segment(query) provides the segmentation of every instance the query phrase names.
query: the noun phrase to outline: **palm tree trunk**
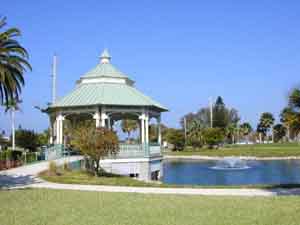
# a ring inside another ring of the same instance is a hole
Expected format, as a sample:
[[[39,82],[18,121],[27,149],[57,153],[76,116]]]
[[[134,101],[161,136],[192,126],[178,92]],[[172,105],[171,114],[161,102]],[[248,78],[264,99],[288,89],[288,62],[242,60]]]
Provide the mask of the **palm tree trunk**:
[[[290,127],[288,125],[287,130],[287,136],[288,142],[291,142],[290,137]]]
[[[262,141],[262,134],[263,133],[259,132],[259,142],[261,145]]]
[[[94,171],[95,173],[94,172],[95,176],[99,176],[99,170],[100,164],[100,160],[96,160],[95,162],[96,166],[94,169]]]

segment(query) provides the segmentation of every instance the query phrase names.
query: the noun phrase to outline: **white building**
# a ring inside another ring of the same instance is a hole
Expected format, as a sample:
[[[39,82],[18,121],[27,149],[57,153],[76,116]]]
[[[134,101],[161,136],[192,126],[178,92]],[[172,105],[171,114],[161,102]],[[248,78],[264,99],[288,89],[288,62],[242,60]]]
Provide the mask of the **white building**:
[[[64,142],[64,121],[69,120],[73,123],[80,120],[91,119],[95,120],[95,126],[100,127],[100,126],[114,129],[114,123],[119,120],[126,119],[134,119],[139,121],[139,141],[134,144],[120,144],[120,151],[118,155],[113,158],[102,160],[102,167],[110,172],[119,174],[136,176],[139,180],[149,180],[156,177],[161,176],[162,171],[161,164],[162,159],[161,148],[161,131],[160,127],[161,117],[161,113],[168,110],[157,102],[153,100],[136,89],[134,85],[135,82],[117,69],[111,63],[111,58],[106,49],[101,55],[99,64],[94,68],[82,76],[78,79],[75,89],[61,99],[57,101],[46,110],[50,118],[51,128],[51,141],[56,145],[62,145]],[[157,143],[150,143],[149,138],[149,120],[154,117],[157,122]]]

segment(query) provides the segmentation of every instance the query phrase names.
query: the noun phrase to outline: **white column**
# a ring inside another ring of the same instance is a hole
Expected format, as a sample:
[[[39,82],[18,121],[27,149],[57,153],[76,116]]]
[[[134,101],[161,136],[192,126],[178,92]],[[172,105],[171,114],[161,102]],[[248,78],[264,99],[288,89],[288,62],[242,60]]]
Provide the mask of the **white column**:
[[[101,116],[101,127],[106,127],[106,119],[108,119],[108,116],[104,113],[102,113]]]
[[[100,127],[100,117],[101,119],[99,111],[95,111],[97,112],[93,115],[93,119],[95,119],[95,121],[96,127]]]
[[[141,122],[141,132],[140,130],[141,136],[141,141],[143,145],[145,142],[145,114],[143,113],[139,118]]]
[[[53,144],[54,139],[53,141],[54,131],[54,123],[52,118],[50,116],[49,121],[50,121],[49,132],[49,143],[52,144]]]
[[[63,144],[64,135],[63,132],[63,122],[64,118],[65,117],[61,116],[60,125],[60,144]]]
[[[148,145],[149,141],[149,116],[147,112],[145,119],[145,141]]]
[[[111,129],[111,120],[109,116],[108,117],[108,129],[112,130]]]
[[[102,107],[101,112],[101,127],[106,127],[106,122],[105,124],[106,120],[107,118],[108,120],[108,117],[105,110],[105,107]]]
[[[59,118],[57,115],[55,124],[56,128],[56,138],[55,143],[58,144],[59,144],[60,134],[60,125]]]
[[[64,116],[61,114],[59,114],[56,118],[56,144],[63,144],[63,124]]]
[[[53,144],[53,138],[52,133],[49,138],[49,143],[52,144]]]
[[[158,144],[162,145],[161,144],[161,138],[162,140],[161,133],[161,117],[160,115],[157,119],[158,133]]]

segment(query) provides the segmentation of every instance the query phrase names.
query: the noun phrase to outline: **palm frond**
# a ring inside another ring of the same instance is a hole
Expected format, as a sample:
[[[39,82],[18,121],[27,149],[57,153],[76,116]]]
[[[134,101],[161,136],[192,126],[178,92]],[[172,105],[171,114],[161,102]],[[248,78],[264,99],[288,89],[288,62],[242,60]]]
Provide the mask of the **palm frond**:
[[[18,99],[21,92],[21,88],[25,85],[24,74],[27,70],[32,70],[31,64],[27,61],[29,57],[27,50],[22,46],[20,44],[15,38],[20,36],[22,34],[18,28],[10,28],[0,33],[0,102],[2,105],[5,101],[5,105],[6,104],[13,99]],[[0,29],[6,25],[6,17],[0,19]]]

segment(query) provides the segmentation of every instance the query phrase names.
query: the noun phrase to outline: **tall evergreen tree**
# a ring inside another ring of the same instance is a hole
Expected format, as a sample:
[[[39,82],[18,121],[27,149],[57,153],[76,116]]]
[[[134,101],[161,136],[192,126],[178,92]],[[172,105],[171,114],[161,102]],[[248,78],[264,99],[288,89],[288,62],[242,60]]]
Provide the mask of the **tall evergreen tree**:
[[[228,124],[228,110],[227,110],[223,101],[222,97],[219,96],[217,99],[213,108],[213,127],[217,127],[223,129],[225,129]]]

